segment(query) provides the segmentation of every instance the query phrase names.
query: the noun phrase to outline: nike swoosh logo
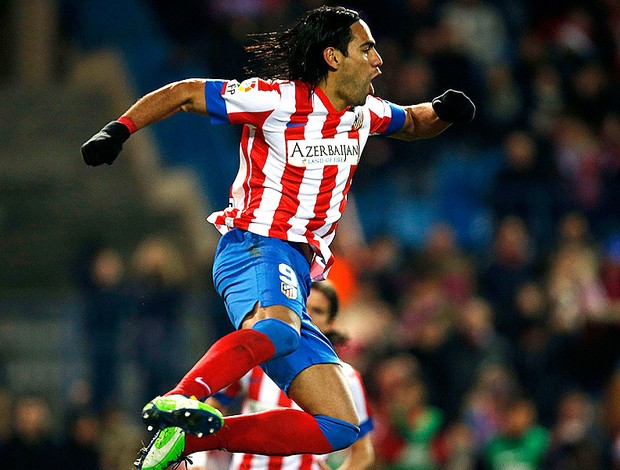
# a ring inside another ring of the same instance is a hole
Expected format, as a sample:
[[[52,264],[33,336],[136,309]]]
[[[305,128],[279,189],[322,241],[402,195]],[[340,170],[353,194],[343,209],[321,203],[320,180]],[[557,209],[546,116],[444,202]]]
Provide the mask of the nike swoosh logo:
[[[201,376],[196,378],[195,377],[195,382],[203,386],[207,389],[208,393],[208,395],[211,395],[211,388],[206,384]]]

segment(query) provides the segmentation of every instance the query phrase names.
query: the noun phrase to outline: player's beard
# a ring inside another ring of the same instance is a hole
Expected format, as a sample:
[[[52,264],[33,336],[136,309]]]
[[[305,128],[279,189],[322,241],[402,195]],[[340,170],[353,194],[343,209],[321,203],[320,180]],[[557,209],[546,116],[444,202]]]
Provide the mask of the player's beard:
[[[368,95],[374,94],[374,88],[371,82],[374,77],[372,75],[360,79],[358,75],[357,77],[351,74],[342,81],[341,92],[340,96],[345,98],[347,105],[352,106],[361,106],[365,104]]]
[[[374,89],[373,84],[365,80],[363,84],[357,83],[354,89],[355,90],[351,97],[351,106],[361,106],[365,104],[368,96],[374,94]]]

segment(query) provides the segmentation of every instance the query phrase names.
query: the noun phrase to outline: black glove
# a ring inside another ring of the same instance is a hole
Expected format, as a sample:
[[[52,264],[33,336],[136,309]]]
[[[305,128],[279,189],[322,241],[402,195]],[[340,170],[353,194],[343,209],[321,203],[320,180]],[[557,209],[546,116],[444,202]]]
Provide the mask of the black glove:
[[[110,166],[118,156],[121,151],[123,144],[130,136],[130,131],[125,125],[117,121],[112,121],[105,126],[97,133],[81,146],[81,151],[85,164],[92,166],[97,166],[106,163]]]
[[[439,118],[444,121],[452,123],[466,123],[471,121],[475,115],[476,108],[472,101],[462,92],[451,89],[449,89],[441,95],[432,100],[432,107]]]

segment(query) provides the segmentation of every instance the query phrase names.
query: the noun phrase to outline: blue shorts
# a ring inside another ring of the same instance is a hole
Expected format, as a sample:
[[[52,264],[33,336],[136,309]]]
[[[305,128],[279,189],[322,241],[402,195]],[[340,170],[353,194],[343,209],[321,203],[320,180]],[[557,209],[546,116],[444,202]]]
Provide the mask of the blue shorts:
[[[290,384],[297,374],[311,365],[325,363],[340,363],[330,342],[313,323],[306,310],[306,302],[311,286],[311,281],[308,262],[296,244],[274,238],[266,237],[238,229],[233,229],[222,236],[217,247],[213,269],[214,286],[224,301],[229,317],[235,328],[239,329],[244,319],[253,309],[258,301],[261,307],[280,305],[290,308],[301,317],[301,339],[298,349],[291,354],[271,360],[261,365],[267,374],[283,391],[287,392]]]

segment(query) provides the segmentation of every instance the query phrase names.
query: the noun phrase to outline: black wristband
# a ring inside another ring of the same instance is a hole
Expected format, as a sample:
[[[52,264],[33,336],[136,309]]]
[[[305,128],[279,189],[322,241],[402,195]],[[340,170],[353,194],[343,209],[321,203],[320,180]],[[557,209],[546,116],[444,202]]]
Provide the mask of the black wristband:
[[[472,101],[462,92],[450,89],[432,100],[432,107],[439,118],[444,121],[452,123],[466,123],[471,121],[475,117],[476,108]]]

